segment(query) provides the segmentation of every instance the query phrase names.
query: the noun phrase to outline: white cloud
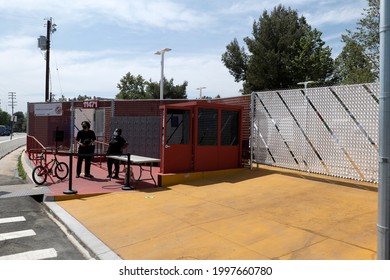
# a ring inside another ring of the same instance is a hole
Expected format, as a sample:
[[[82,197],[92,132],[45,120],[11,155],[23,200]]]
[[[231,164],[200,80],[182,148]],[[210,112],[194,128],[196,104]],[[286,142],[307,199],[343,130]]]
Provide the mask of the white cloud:
[[[316,26],[332,25],[353,22],[355,22],[362,17],[363,7],[355,5],[350,5],[352,6],[347,5],[347,6],[338,7],[337,9],[325,11],[317,10],[319,11],[314,10],[311,12],[304,13],[304,15],[308,21],[311,25]]]
[[[201,87],[207,87],[202,93],[207,96],[214,97],[219,94],[222,97],[228,97],[240,95],[239,91],[243,85],[234,82],[234,78],[229,74],[227,68],[221,63],[220,56],[201,55],[203,56],[190,56],[175,58],[177,57],[172,58],[168,63],[166,76],[174,78],[176,84],[184,82],[185,80],[189,81],[187,92],[188,97],[192,99],[198,98],[200,92],[195,89]]]
[[[47,17],[51,16],[59,21],[69,23],[80,24],[87,26],[103,21],[110,22],[126,26],[130,29],[136,29],[144,27],[153,27],[164,28],[172,30],[183,30],[195,28],[204,27],[210,24],[213,19],[209,16],[203,13],[201,14],[196,11],[189,8],[179,2],[167,0],[132,1],[122,0],[80,0],[71,2],[58,0],[37,0],[33,1],[25,0],[20,0],[8,1],[0,0],[0,14],[22,15],[32,17],[32,15],[43,17]]]
[[[45,62],[37,45],[37,36],[46,34],[43,19],[51,16],[58,25],[58,30],[53,37],[53,46],[51,60],[51,81],[53,93],[59,96],[73,97],[82,94],[113,98],[117,92],[116,84],[128,72],[155,81],[160,79],[160,58],[152,54],[161,47],[171,47],[175,50],[165,57],[165,74],[168,79],[173,78],[176,85],[188,81],[187,94],[189,98],[197,98],[199,94],[198,87],[202,86],[207,87],[202,94],[213,97],[219,94],[223,97],[227,97],[240,95],[241,84],[237,84],[221,61],[221,55],[228,43],[235,37],[240,38],[251,35],[251,25],[266,8],[269,12],[280,3],[295,9],[306,17],[310,25],[324,32],[324,40],[332,43],[331,47],[341,48],[338,37],[347,27],[347,23],[355,23],[361,16],[362,8],[367,4],[366,0],[348,0],[342,1],[328,0],[289,0],[285,1],[231,0],[197,1],[163,0],[110,0],[80,0],[76,1],[44,0],[0,0],[0,16],[4,19],[0,28],[0,97],[3,109],[7,103],[9,90],[17,92],[18,107],[25,112],[25,102],[35,102],[44,100]],[[333,29],[336,25],[342,27],[337,30]]]

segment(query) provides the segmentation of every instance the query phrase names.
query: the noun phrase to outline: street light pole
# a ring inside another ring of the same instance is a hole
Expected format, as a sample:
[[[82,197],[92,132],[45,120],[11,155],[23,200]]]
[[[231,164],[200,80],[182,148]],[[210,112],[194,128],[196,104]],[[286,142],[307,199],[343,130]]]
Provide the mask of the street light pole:
[[[207,88],[205,87],[200,87],[195,89],[200,91],[199,95],[199,99],[202,99],[202,90]]]
[[[304,85],[304,88],[307,89],[307,85],[311,83],[316,83],[313,81],[306,81],[304,82],[300,82],[296,84],[300,85]]]
[[[308,84],[315,83],[314,81],[306,81],[304,82],[300,82],[296,84],[300,85],[304,85],[304,90],[302,91],[304,95],[304,99],[305,115],[305,119],[304,130],[306,134],[308,131],[308,98],[306,90]],[[305,145],[305,151],[304,156],[305,154],[305,163],[307,159],[307,157],[306,159],[308,153],[307,152],[307,145]]]
[[[165,48],[160,51],[158,51],[154,54],[159,55],[161,55],[161,72],[160,89],[160,100],[163,100],[164,98],[164,56],[165,52],[168,52],[172,50],[173,49],[167,48]]]

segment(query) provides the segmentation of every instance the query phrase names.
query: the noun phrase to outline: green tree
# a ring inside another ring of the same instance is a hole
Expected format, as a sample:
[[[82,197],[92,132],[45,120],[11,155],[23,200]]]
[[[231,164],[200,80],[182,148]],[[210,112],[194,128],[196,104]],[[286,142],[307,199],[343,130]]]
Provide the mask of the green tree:
[[[8,112],[2,111],[0,108],[0,125],[9,125],[11,118],[10,114],[6,113]]]
[[[14,112],[14,116],[18,117],[17,118],[16,122],[14,124],[14,131],[17,132],[25,132],[26,130],[26,119],[24,113],[20,111],[19,111],[15,113]]]
[[[351,84],[371,82],[375,81],[377,78],[375,73],[372,69],[372,64],[364,52],[364,48],[360,45],[354,40],[347,36],[343,35],[342,39],[345,44],[341,52],[335,61],[336,68],[335,69],[335,82],[341,84]]]
[[[175,85],[173,79],[172,79],[168,82],[164,82],[164,93],[167,93],[164,95],[164,99],[187,99],[186,90],[188,83],[187,81],[184,81],[183,84],[179,85]]]
[[[136,77],[129,72],[121,79],[117,86],[120,91],[116,96],[117,99],[160,99],[160,86],[158,82],[153,82],[151,79],[147,82],[140,74]],[[164,99],[187,99],[186,90],[188,85],[187,81],[180,85],[175,85],[173,79],[167,81],[164,77]]]
[[[358,83],[373,82],[379,79],[379,38],[380,0],[368,0],[368,8],[364,9],[363,18],[358,21],[356,31],[354,32],[347,30],[347,34],[342,36],[342,39],[345,44],[342,51],[336,60],[336,69],[335,74],[338,79],[340,84]]]
[[[160,97],[160,86],[158,82],[153,82],[151,79],[147,82],[146,87],[146,92],[148,96],[152,99],[159,99]],[[164,91],[166,94],[166,80],[164,77]]]
[[[325,45],[321,38],[322,33],[308,25],[304,16],[299,17],[296,10],[287,9],[283,6],[279,5],[269,14],[265,10],[257,23],[256,20],[253,25],[252,37],[246,37],[244,40],[248,50],[247,54],[244,47],[240,47],[235,38],[226,48],[226,52],[222,56],[222,61],[234,78],[236,82],[243,81],[243,94],[248,94],[253,91],[282,88],[296,87],[297,83],[307,80],[316,80],[320,85],[329,80],[333,71],[333,60],[331,57],[331,49]]]
[[[240,47],[238,42],[235,37],[234,40],[226,46],[227,51],[222,55],[222,60],[227,68],[228,68],[229,72],[234,78],[236,82],[244,81],[246,80],[246,76],[248,61],[248,56],[245,51],[244,47]]]
[[[69,100],[62,94],[60,98],[57,100],[60,102],[65,102]]]
[[[80,101],[89,100],[93,98],[89,96],[88,96],[84,94],[85,95],[80,95],[80,93],[76,99],[75,97],[75,100]]]
[[[150,97],[146,94],[146,83],[144,79],[141,75],[135,76],[128,72],[120,81],[117,85],[119,92],[116,96],[117,99],[146,99]]]

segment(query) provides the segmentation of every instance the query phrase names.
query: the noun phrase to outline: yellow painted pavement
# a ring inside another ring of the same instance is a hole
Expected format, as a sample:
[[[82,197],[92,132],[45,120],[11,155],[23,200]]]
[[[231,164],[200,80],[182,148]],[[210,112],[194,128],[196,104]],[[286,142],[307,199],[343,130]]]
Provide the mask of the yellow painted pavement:
[[[361,259],[370,260],[376,258],[377,193],[374,185],[363,185],[363,189],[354,187],[355,182],[344,180],[338,183],[326,177],[307,178],[304,174],[296,172],[282,172],[277,169],[263,167],[255,170],[242,169],[234,172],[218,173],[193,181],[162,188],[113,193],[93,197],[61,201],[57,203],[78,220],[123,259],[164,259],[168,260],[185,259],[217,260],[236,259],[279,259],[354,260]]]

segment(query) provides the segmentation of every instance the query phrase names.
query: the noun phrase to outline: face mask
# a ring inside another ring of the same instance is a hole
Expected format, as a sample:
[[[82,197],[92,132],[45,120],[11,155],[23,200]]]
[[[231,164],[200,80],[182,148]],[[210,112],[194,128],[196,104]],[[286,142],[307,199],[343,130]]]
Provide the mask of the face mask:
[[[87,129],[87,126],[85,125],[82,126],[83,129]]]

